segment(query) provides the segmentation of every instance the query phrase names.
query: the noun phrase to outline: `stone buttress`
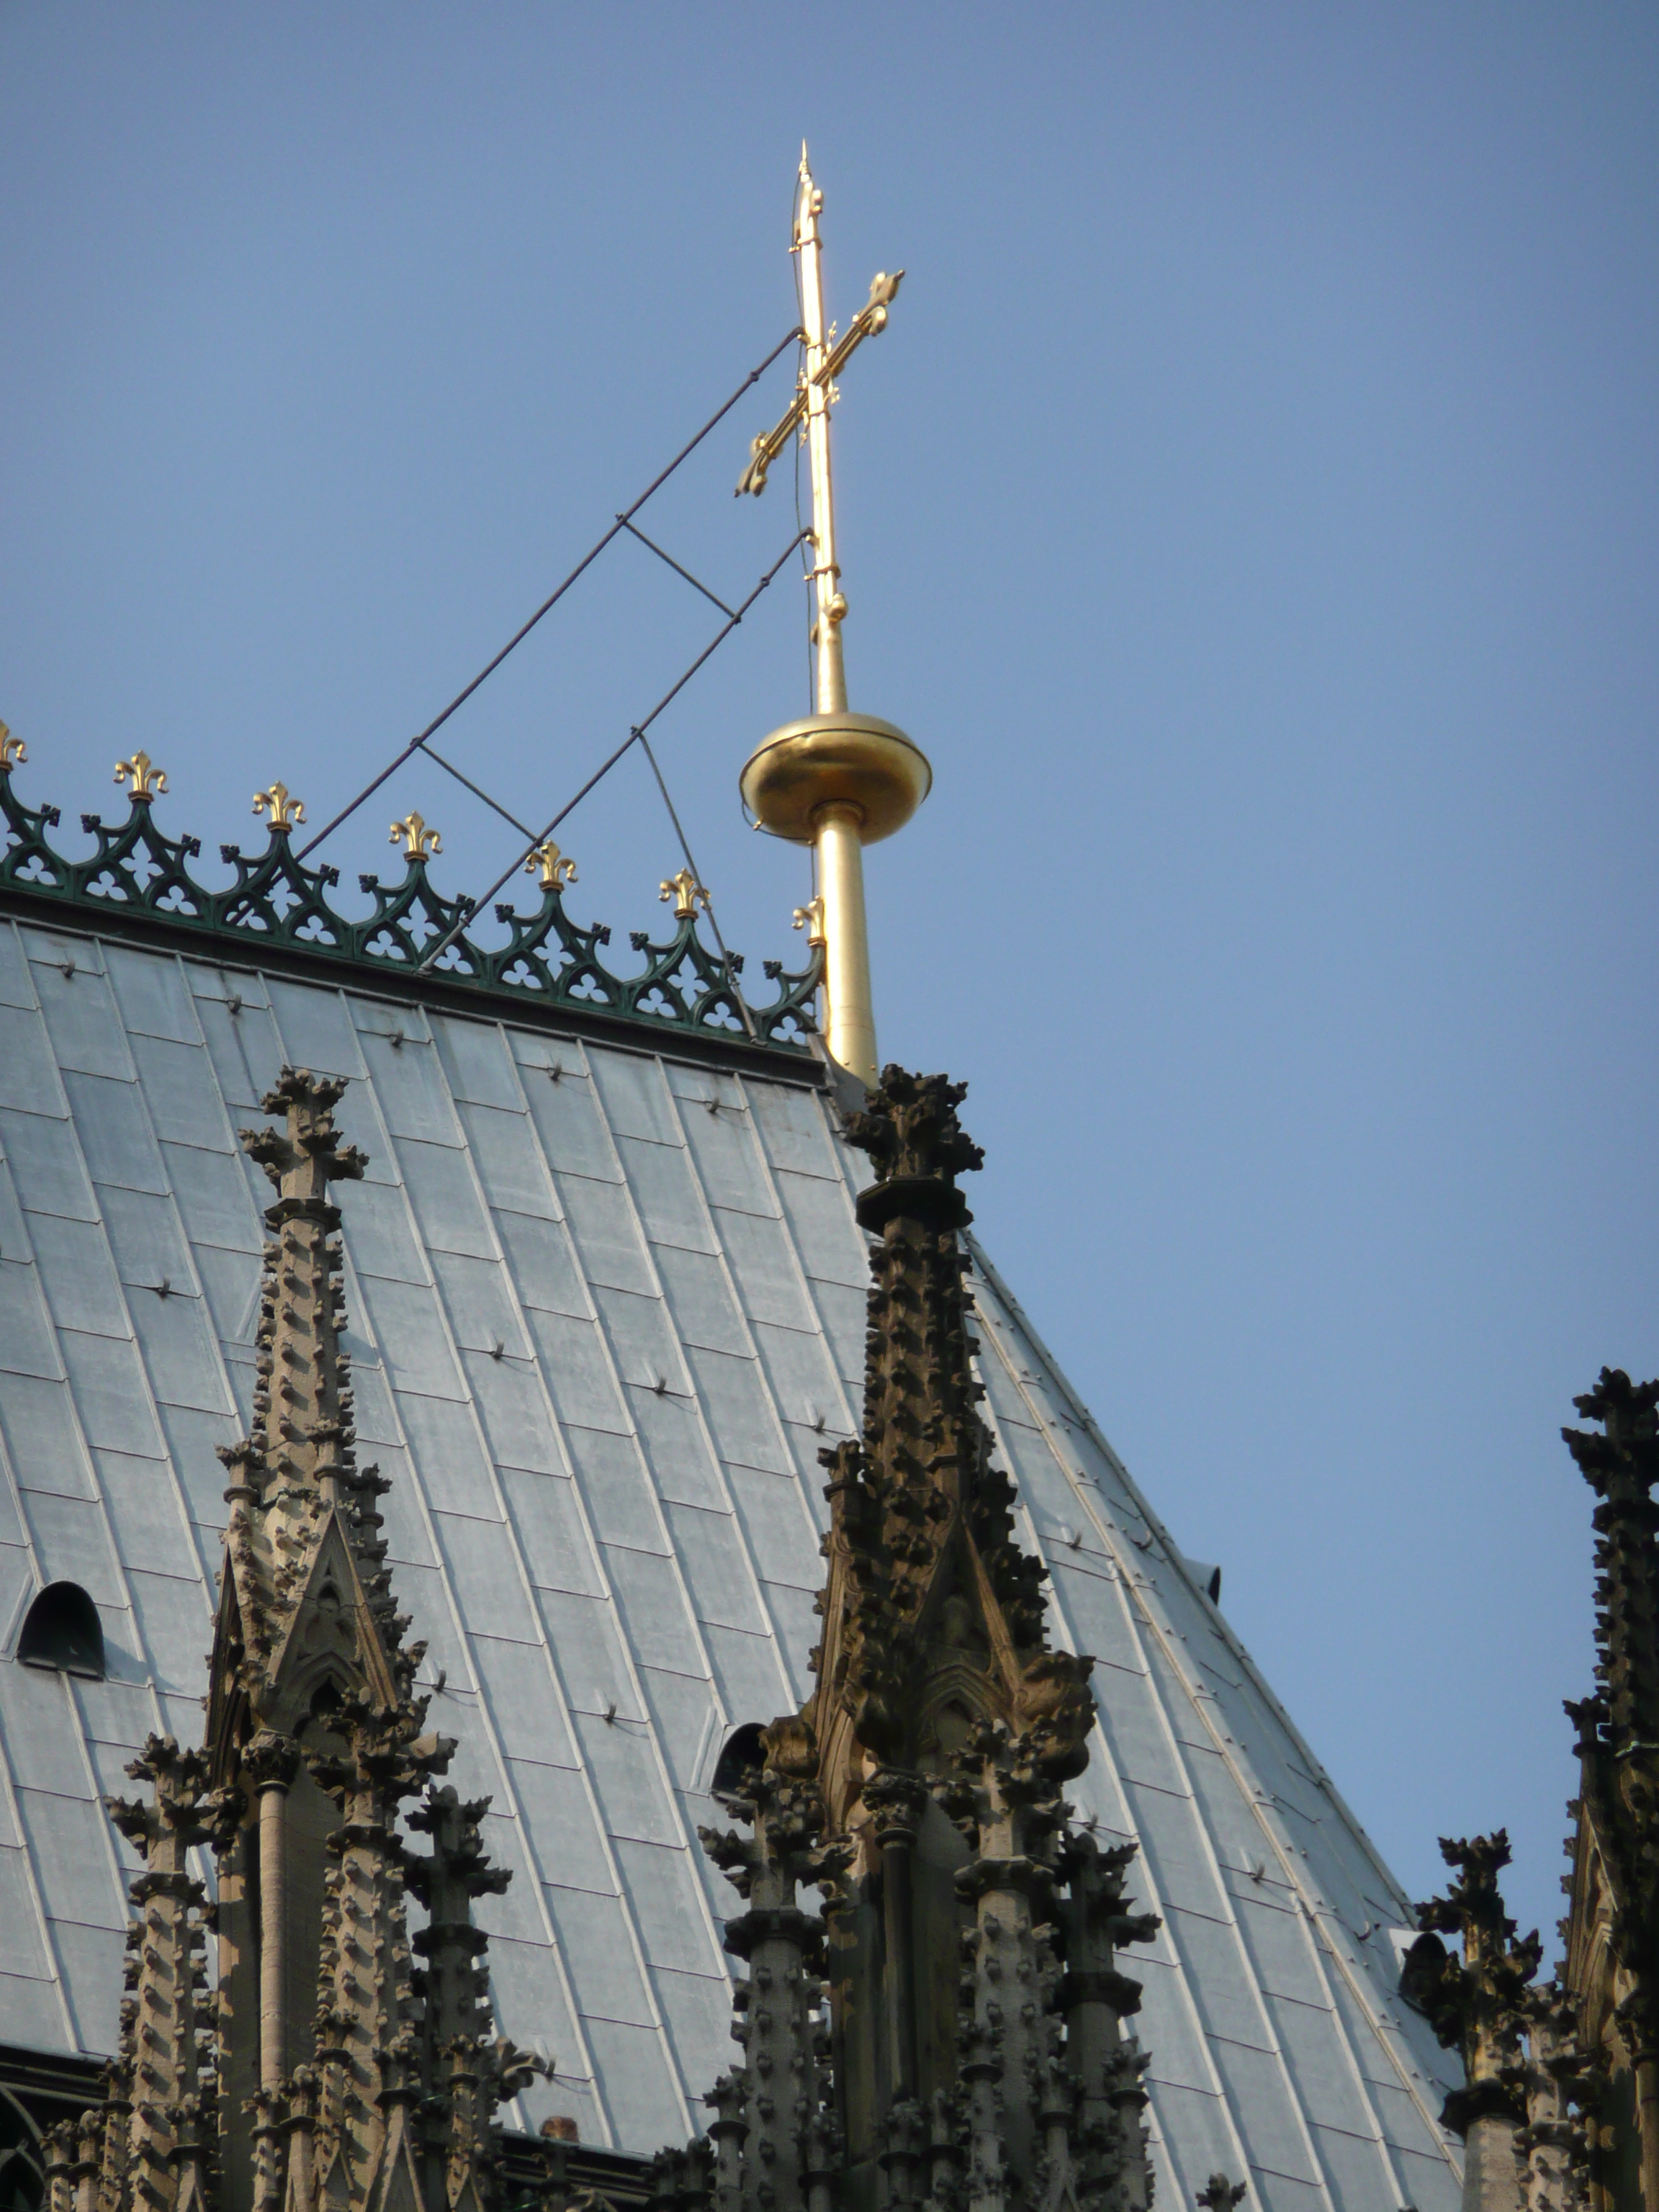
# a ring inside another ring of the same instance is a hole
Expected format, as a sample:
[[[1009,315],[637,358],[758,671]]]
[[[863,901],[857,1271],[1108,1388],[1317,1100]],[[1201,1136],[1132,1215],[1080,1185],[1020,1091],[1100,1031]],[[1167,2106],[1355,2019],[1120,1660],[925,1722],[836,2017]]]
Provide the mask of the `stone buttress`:
[[[56,2132],[48,2150],[51,2212],[485,2212],[494,2196],[496,2105],[525,2079],[522,2056],[493,2039],[473,1898],[505,1885],[481,1852],[477,1823],[483,1809],[435,1783],[454,1746],[424,1729],[426,1702],[412,1687],[423,1646],[405,1644],[380,1533],[383,1478],[356,1463],[348,1358],[341,1348],[340,1217],[330,1185],[362,1175],[363,1156],[340,1141],[332,1115],[344,1084],[289,1069],[262,1104],[283,1126],[242,1134],[277,1192],[266,1217],[253,1430],[224,1457],[230,1509],[202,1752],[155,1737],[129,1771],[152,1784],[151,1802],[110,1807],[147,1862],[137,1881],[121,2047],[102,2106]],[[200,1844],[212,1847],[218,1897],[210,1907],[185,1856]],[[210,1923],[218,1940],[217,2005],[206,2001],[204,1953]],[[405,1890],[426,1905],[428,1923],[410,1948]],[[399,1830],[405,1824],[430,1836],[430,1855],[413,1853]]]
[[[857,1211],[872,1241],[863,1435],[825,1454],[831,1515],[817,1689],[803,1711],[763,1732],[761,1759],[726,1802],[751,1833],[704,1838],[750,1902],[726,1940],[749,1966],[734,2033],[744,2058],[713,2091],[709,2142],[658,2162],[664,2212],[712,2200],[714,2212],[864,2212],[912,2205],[975,2212],[1141,2212],[1150,2197],[1139,2050],[1123,2027],[1140,1993],[1116,1965],[1122,1946],[1151,1936],[1157,1922],[1127,1909],[1124,1885],[1133,1845],[1105,1846],[1073,1827],[1060,1788],[1084,1768],[1094,1714],[1087,1660],[1048,1647],[1042,1567],[1014,1542],[1012,1484],[994,1464],[972,1369],[960,1232],[970,1217],[955,1177],[981,1161],[956,1119],[964,1087],[891,1068],[847,1133],[877,1167]],[[827,1893],[826,1914],[802,1909],[801,1883]]]

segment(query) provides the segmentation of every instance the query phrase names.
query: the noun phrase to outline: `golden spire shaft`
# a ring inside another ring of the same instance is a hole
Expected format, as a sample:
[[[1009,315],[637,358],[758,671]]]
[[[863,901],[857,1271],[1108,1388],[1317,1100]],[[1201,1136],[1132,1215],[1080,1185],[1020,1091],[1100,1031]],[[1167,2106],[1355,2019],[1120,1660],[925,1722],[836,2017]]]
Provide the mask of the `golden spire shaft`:
[[[847,700],[841,626],[846,610],[836,556],[830,426],[834,384],[823,373],[831,347],[823,305],[821,243],[817,222],[823,198],[812,179],[803,143],[795,206],[793,243],[799,258],[802,327],[805,334],[804,394],[812,514],[816,708],[820,715],[844,711]]]
[[[838,339],[825,323],[818,218],[823,204],[802,146],[791,248],[798,257],[805,359],[794,401],[774,430],[755,440],[738,491],[763,491],[769,467],[799,431],[808,448],[811,488],[816,713],[774,733],[744,766],[742,794],[763,828],[815,848],[824,957],[823,1030],[830,1057],[872,1088],[878,1080],[878,1064],[864,890],[862,848],[900,828],[928,792],[932,771],[918,748],[892,725],[848,710],[842,632],[846,610],[836,550],[830,424],[837,373],[863,339],[882,331],[903,271],[876,276],[867,301]]]

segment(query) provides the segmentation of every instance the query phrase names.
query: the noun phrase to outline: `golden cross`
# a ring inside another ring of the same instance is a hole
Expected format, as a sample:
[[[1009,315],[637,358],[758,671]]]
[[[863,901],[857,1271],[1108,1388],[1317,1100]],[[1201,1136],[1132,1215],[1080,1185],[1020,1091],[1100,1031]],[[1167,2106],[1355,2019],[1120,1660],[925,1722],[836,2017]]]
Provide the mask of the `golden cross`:
[[[682,868],[677,874],[661,882],[659,897],[664,901],[673,900],[675,918],[682,921],[695,919],[698,902],[706,908],[709,906],[709,893],[698,882],[688,868]]]
[[[812,178],[803,143],[796,198],[792,251],[799,255],[805,352],[795,398],[774,429],[757,438],[736,491],[758,494],[764,489],[769,468],[799,428],[808,447],[811,486],[817,712],[840,713],[847,705],[841,629],[847,611],[836,555],[829,415],[838,396],[835,378],[864,338],[881,332],[904,272],[878,272],[872,283],[869,299],[838,340],[833,325],[825,328],[818,217],[823,197]]]
[[[12,766],[22,763],[27,757],[25,743],[21,738],[15,737],[3,722],[0,722],[0,770],[9,770]]]
[[[540,884],[544,890],[558,891],[564,884],[577,881],[577,869],[573,859],[562,853],[557,843],[549,840],[536,847],[525,865],[525,872],[538,875]]]
[[[287,830],[305,820],[304,803],[291,796],[286,786],[278,780],[268,790],[254,794],[252,810],[257,815],[268,814],[271,830],[277,831]]]
[[[127,761],[117,762],[113,779],[118,785],[131,781],[132,798],[136,800],[147,800],[166,791],[168,785],[166,772],[155,766],[147,753],[140,750]]]
[[[441,837],[438,830],[428,828],[419,811],[412,811],[405,817],[391,824],[389,842],[394,844],[402,843],[405,857],[410,860],[422,860],[441,851]]]

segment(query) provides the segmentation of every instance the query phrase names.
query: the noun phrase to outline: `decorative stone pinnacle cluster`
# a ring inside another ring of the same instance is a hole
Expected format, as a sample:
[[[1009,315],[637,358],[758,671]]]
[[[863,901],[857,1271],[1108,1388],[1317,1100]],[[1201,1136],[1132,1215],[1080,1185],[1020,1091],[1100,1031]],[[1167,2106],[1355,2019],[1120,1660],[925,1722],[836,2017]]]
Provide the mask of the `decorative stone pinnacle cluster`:
[[[848,1134],[875,1160],[878,1178],[857,1204],[873,1243],[862,1437],[824,1454],[832,1516],[815,1692],[802,1712],[775,1721],[728,1805],[750,1832],[704,1837],[749,1903],[726,1941],[750,1964],[733,2030],[744,2057],[711,2094],[708,2140],[658,2160],[659,2203],[720,2212],[828,2212],[828,2208],[930,2208],[930,2212],[1143,2212],[1150,2199],[1140,2052],[1124,2027],[1140,1995],[1116,1963],[1122,1947],[1152,1936],[1158,1921],[1130,1911],[1124,1889],[1133,1844],[1105,1849],[1073,1827],[1059,1785],[1083,1770],[1094,1712],[1087,1660],[1047,1647],[1041,1568],[1013,1542],[1012,1493],[979,1413],[958,1231],[969,1217],[955,1176],[981,1160],[956,1118],[964,1087],[891,1067]],[[827,1909],[804,1908],[802,1886],[818,1888]]]
[[[1461,1877],[1444,1894],[1417,1908],[1422,1934],[1407,1956],[1402,1990],[1464,2062],[1465,2083],[1447,2099],[1443,2119],[1466,2139],[1464,2205],[1475,2212],[1659,2212],[1659,1508],[1651,1493],[1659,1474],[1659,1381],[1634,1385],[1622,1370],[1604,1369],[1595,1388],[1574,1402],[1601,1431],[1562,1431],[1575,1462],[1595,1492],[1596,1693],[1565,1707],[1577,1729],[1580,1792],[1570,1803],[1568,1914],[1559,1924],[1566,1954],[1552,1980],[1536,1980],[1543,1948],[1536,1933],[1518,1940],[1498,1885],[1510,1854],[1505,1832],[1440,1846]],[[1457,1938],[1462,1956],[1448,1952],[1442,1936]]]
[[[483,1852],[477,1824],[485,1808],[436,1784],[454,1744],[425,1730],[426,1700],[412,1689],[423,1646],[404,1644],[375,1505],[386,1481],[356,1461],[333,1183],[362,1176],[364,1156],[341,1140],[333,1117],[343,1084],[288,1068],[262,1105],[282,1126],[242,1133],[275,1188],[263,1268],[254,1427],[224,1456],[231,1509],[210,1681],[207,1743],[199,1753],[155,1737],[129,1772],[151,1784],[150,1800],[111,1803],[112,1816],[142,1853],[119,2051],[102,2104],[47,2142],[49,2212],[489,2212],[497,2192],[496,2106],[527,2080],[531,2062],[492,2035],[483,1934],[471,1925],[471,1901],[507,1884]],[[205,1844],[216,1857],[217,1903],[210,1909],[185,1855]],[[217,1935],[217,2004],[207,1997],[204,1956],[210,1928]],[[429,1920],[411,1948],[404,1899],[413,1889]],[[400,1831],[400,1812],[413,1799],[406,1826],[431,1838],[429,1856],[412,1851]]]

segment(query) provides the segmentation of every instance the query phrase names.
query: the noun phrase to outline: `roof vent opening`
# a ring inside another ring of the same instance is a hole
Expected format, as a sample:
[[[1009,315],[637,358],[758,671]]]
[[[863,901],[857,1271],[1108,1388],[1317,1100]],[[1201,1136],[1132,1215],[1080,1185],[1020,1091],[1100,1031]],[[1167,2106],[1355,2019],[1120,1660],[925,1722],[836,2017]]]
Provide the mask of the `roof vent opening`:
[[[763,1724],[757,1722],[741,1724],[728,1735],[718,1758],[709,1793],[717,1799],[734,1794],[739,1789],[744,1772],[763,1764]]]
[[[31,1604],[19,1638],[16,1656],[24,1664],[92,1680],[104,1680],[106,1672],[103,1632],[95,1604],[83,1588],[70,1582],[55,1582],[40,1591]]]
[[[1222,1585],[1222,1571],[1219,1565],[1194,1559],[1183,1553],[1181,1558],[1186,1571],[1194,1583],[1212,1602],[1218,1607]]]

